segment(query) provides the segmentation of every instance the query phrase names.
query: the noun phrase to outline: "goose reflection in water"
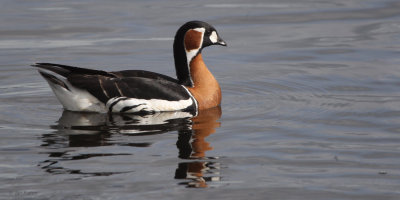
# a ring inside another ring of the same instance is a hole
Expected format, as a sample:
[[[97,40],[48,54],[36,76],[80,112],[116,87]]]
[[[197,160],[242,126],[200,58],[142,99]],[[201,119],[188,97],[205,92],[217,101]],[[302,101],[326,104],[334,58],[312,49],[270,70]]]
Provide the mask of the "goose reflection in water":
[[[91,113],[81,113],[64,111],[57,124],[50,127],[56,130],[52,133],[42,135],[43,147],[47,149],[50,159],[44,161],[39,164],[45,171],[54,174],[78,174],[88,176],[104,176],[122,173],[128,173],[131,171],[119,172],[96,172],[92,173],[77,169],[70,169],[62,166],[62,161],[81,160],[95,157],[116,156],[128,156],[132,153],[104,153],[74,154],[75,148],[79,147],[116,146],[145,147],[151,147],[152,142],[129,142],[126,138],[121,141],[120,137],[139,137],[134,141],[138,141],[142,137],[155,137],[154,135],[175,131],[179,132],[176,144],[179,152],[178,157],[184,161],[179,163],[174,178],[184,180],[180,184],[190,187],[208,187],[208,182],[220,180],[219,173],[219,164],[216,157],[207,157],[206,152],[212,149],[210,143],[205,140],[209,135],[214,133],[216,128],[220,127],[221,108],[217,107],[199,112],[197,116],[193,116],[193,113],[185,112],[169,112],[157,113],[149,115],[122,115]]]

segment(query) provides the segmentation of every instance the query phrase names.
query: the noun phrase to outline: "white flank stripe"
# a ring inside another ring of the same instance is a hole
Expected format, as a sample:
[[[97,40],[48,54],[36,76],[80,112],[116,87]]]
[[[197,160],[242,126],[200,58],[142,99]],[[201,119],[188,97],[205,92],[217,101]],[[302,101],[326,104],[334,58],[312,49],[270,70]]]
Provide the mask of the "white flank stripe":
[[[111,111],[114,112],[121,112],[124,108],[131,107],[133,107],[131,109],[124,111],[127,113],[133,113],[142,111],[151,112],[173,111],[182,110],[186,108],[187,108],[193,104],[193,102],[192,98],[190,98],[186,100],[172,101],[156,99],[151,99],[149,100],[132,98],[122,99],[126,97],[120,97],[116,98],[113,98],[108,101],[106,105],[107,109],[109,109],[111,105],[113,105]],[[114,105],[112,104],[115,103]]]
[[[190,118],[194,116],[188,112],[177,111],[175,112],[160,112],[149,115],[130,115],[129,117],[135,120],[135,125],[156,125],[167,124],[169,120],[174,119]],[[114,118],[113,119],[117,121],[124,121],[122,118],[123,115],[116,115],[112,117]]]
[[[131,109],[124,111],[127,113],[133,113],[143,111],[152,112],[175,111],[183,110],[195,104],[196,114],[197,117],[197,110],[198,106],[197,102],[188,89],[182,86],[188,93],[190,96],[187,100],[172,101],[156,99],[152,99],[148,100],[123,97],[115,97],[110,99],[105,105],[87,91],[77,88],[71,85],[65,78],[58,75],[50,71],[42,69],[38,70],[55,76],[66,84],[70,90],[67,89],[50,81],[47,81],[54,93],[57,98],[66,110],[75,111],[97,112],[104,113],[108,112],[110,107],[112,106],[111,112],[121,112],[124,108],[131,107]]]
[[[199,115],[198,114],[198,102],[197,101],[191,93],[186,87],[182,85],[182,86],[187,92],[194,101],[195,105],[195,112],[196,110],[195,116]]]

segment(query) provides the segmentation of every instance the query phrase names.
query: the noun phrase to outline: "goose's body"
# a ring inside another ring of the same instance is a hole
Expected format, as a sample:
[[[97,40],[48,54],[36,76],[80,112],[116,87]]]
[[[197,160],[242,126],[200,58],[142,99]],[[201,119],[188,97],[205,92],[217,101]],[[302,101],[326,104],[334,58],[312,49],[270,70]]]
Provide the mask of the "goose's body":
[[[202,48],[212,45],[221,45],[226,46],[226,44],[218,35],[215,29],[210,25],[204,22],[196,21],[192,21],[183,25],[176,33],[174,44],[174,50],[175,66],[178,80],[161,74],[140,70],[131,70],[111,72],[81,68],[57,64],[45,63],[38,63],[33,66],[38,68],[39,72],[47,81],[57,97],[65,109],[73,111],[100,112],[119,112],[126,113],[174,111],[180,110],[196,112],[200,110],[218,106],[221,101],[221,92],[219,84],[204,63],[201,53]]]

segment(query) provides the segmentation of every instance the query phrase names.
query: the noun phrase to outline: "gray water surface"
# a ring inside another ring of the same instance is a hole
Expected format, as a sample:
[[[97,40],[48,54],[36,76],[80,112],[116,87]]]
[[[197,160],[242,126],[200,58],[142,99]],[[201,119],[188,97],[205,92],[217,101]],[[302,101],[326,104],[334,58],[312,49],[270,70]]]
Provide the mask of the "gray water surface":
[[[44,1],[2,0],[0,9],[0,199],[262,199],[400,199],[400,1],[352,0],[317,1],[313,0],[224,1],[74,1]],[[65,112],[45,81],[30,65],[36,62],[51,62],[112,71],[132,69],[144,69],[175,77],[172,50],[173,37],[179,26],[190,20],[204,20],[215,26],[224,40],[228,43],[228,47],[209,47],[202,52],[205,62],[221,84],[223,96],[222,106],[202,113],[197,118],[181,112],[145,116]]]

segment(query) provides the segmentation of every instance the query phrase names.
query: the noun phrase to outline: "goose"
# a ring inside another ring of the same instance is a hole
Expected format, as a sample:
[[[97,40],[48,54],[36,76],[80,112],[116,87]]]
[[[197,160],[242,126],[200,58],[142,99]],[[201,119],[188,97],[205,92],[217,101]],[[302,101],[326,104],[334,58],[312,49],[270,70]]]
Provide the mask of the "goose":
[[[226,42],[222,40],[215,28],[206,22],[198,21],[189,21],[181,26],[176,33],[174,40],[173,47],[176,75],[177,79],[161,74],[142,70],[106,71],[83,68],[51,63],[37,63],[32,66],[37,68],[42,77],[46,80],[57,98],[66,110],[83,112],[118,113],[150,113],[170,111],[188,111],[197,113],[199,110],[203,110],[218,106],[221,104],[221,90],[220,85],[204,63],[201,52],[203,48],[213,45],[227,46]]]

